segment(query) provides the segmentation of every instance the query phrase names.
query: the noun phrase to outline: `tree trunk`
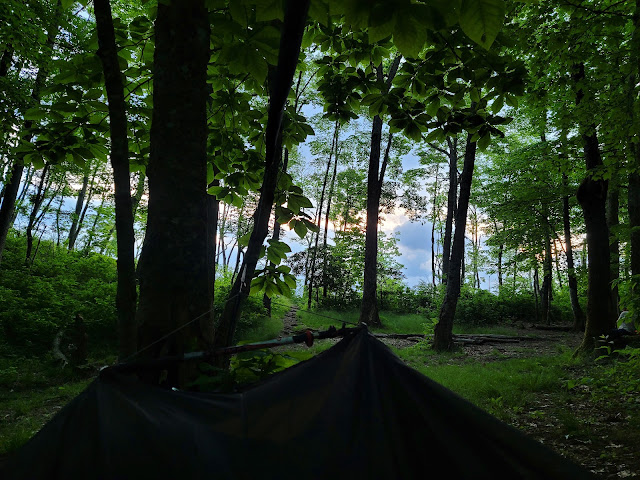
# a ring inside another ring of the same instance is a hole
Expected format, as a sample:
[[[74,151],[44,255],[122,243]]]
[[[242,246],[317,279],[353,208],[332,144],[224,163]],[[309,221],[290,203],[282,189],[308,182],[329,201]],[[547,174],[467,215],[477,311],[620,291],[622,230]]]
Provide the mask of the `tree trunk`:
[[[173,355],[182,354],[195,338],[201,347],[212,341],[211,320],[211,289],[207,258],[207,129],[206,106],[208,94],[206,69],[210,58],[208,13],[203,0],[185,0],[181,2],[159,3],[155,26],[154,77],[153,81],[154,101],[151,129],[151,148],[148,168],[149,196],[147,228],[139,263],[140,298],[137,316],[141,347],[149,348],[146,354],[155,357],[166,354]],[[190,373],[183,367],[169,371],[168,384],[183,385]],[[122,211],[131,215],[131,204]]]
[[[4,50],[0,59],[0,77],[4,77],[7,76],[10,67],[13,59],[14,50],[11,44],[7,44]]]
[[[457,138],[452,139],[448,137],[447,139],[449,150],[449,186],[447,204],[447,214],[445,224],[445,232],[443,242],[443,255],[442,278],[442,283],[446,285],[449,268],[451,252],[451,243],[453,227],[453,220],[456,214],[457,200],[458,178],[457,165],[458,161],[457,150]]]
[[[456,226],[452,246],[450,268],[447,282],[446,293],[440,310],[439,319],[434,331],[433,348],[439,351],[449,351],[453,346],[453,339],[452,335],[453,323],[461,286],[461,281],[460,277],[464,247],[467,214],[473,177],[476,149],[476,142],[470,142],[470,135],[468,135],[464,159],[464,165],[460,185],[460,192],[455,221]]]
[[[83,181],[82,186],[78,194],[76,203],[75,210],[72,220],[72,224],[70,228],[68,239],[68,250],[71,251],[74,249],[75,244],[78,234],[78,225],[81,213],[82,213],[85,198],[89,183],[89,172],[85,172],[83,176]]]
[[[28,222],[26,229],[26,235],[27,243],[25,259],[25,263],[27,266],[31,258],[33,243],[33,229],[35,225],[37,215],[42,204],[45,198],[47,189],[45,185],[47,182],[47,178],[50,173],[51,164],[47,163],[43,169],[36,193],[32,200],[32,207]]]
[[[592,176],[602,165],[595,125],[582,123],[581,131],[586,168],[586,177],[578,188],[577,197],[584,213],[588,251],[588,282],[586,324],[584,339],[577,352],[589,352],[595,347],[595,338],[606,333],[609,329],[609,318],[610,290],[609,286],[610,268],[609,233],[606,218],[606,204],[608,185],[608,181],[601,178],[596,179]],[[585,81],[584,64],[579,64],[573,79],[578,86]],[[580,104],[584,95],[581,86],[576,93],[576,105]]]
[[[280,154],[279,156],[283,158],[282,163],[282,172],[286,173],[288,166],[289,157],[289,153],[288,149],[284,148],[284,154],[282,157],[282,147],[281,142],[279,146],[280,150]],[[272,311],[272,302],[270,297],[265,293],[263,296],[263,304],[266,310],[269,317],[271,317]],[[280,240],[281,226],[279,222],[274,217],[274,229],[272,237],[273,240],[278,241]],[[275,267],[275,265],[272,261],[270,266]],[[280,159],[278,161],[280,164]]]
[[[329,217],[331,209],[331,204],[337,175],[338,159],[338,148],[339,128],[339,124],[336,120],[335,126],[333,143],[334,155],[334,166],[327,201],[327,206],[325,220],[323,243],[323,298],[327,298],[327,279],[326,275],[327,271],[327,247],[328,229]]]
[[[318,247],[322,214],[325,194],[329,176],[335,144],[335,131],[334,134],[334,140],[332,143],[325,173],[321,193],[320,202],[317,208],[317,221],[316,225],[318,230],[315,237],[315,243],[314,248],[311,254],[310,267],[310,272],[308,276],[308,297],[307,308],[311,309],[314,284],[315,271],[318,251]]]
[[[380,164],[382,133],[382,119],[377,115],[373,118],[367,187],[367,209],[364,268],[363,295],[359,319],[359,323],[375,326],[381,325],[377,300],[377,264],[378,242],[378,229],[380,198],[382,190],[382,185],[390,151],[392,139],[392,135],[390,132],[382,166]],[[385,82],[386,91],[389,91],[402,57],[398,54],[390,66],[386,81],[385,79],[382,65],[378,65],[376,72],[378,82]]]
[[[5,184],[5,191],[0,209],[0,264],[2,260],[2,255],[6,242],[6,238],[15,218],[14,214],[17,195],[21,181],[24,168],[24,156],[20,155],[15,161],[11,169],[11,173],[9,182]],[[41,65],[38,70],[31,95],[33,107],[40,104],[41,91],[48,75],[48,69]],[[58,17],[60,6],[59,2],[55,8],[52,23],[48,30],[45,52],[52,51],[59,29],[59,19]],[[33,123],[30,119],[24,122],[23,130],[27,131],[32,127]],[[31,142],[32,135],[28,134],[22,141]],[[42,58],[46,58],[46,53],[44,53]]]
[[[535,301],[535,319],[536,323],[539,323],[540,316],[539,311],[539,298],[540,294],[539,275],[539,270],[537,260],[536,262],[534,272],[534,279],[533,286]]]
[[[619,297],[617,284],[620,274],[620,265],[619,242],[617,234],[611,234],[609,239],[610,261],[610,294],[609,317],[609,325],[610,329],[616,328],[617,320],[619,313]],[[619,224],[619,188],[617,184],[617,167],[611,177],[607,194],[606,207],[606,213],[607,225],[610,232],[614,231]]]
[[[632,298],[639,298],[640,264],[640,144],[631,141],[628,146],[631,153],[631,166],[628,181],[628,206],[630,229],[630,267],[633,278],[631,284]],[[630,50],[632,55],[631,68],[633,75],[629,75],[629,101],[631,121],[628,123],[633,127],[628,138],[636,140],[640,135],[639,124],[640,126],[636,85],[640,80],[640,0],[636,0],[632,19],[633,29]]]
[[[91,226],[88,232],[88,238],[86,243],[83,248],[83,251],[85,255],[89,253],[91,249],[95,236],[95,232],[100,218],[102,214],[103,207],[106,200],[106,196],[104,193],[101,197],[101,201],[99,206],[95,211],[95,216]]]
[[[571,240],[570,219],[569,195],[563,197],[563,219],[565,246],[566,251],[568,274],[568,281],[570,298],[574,320],[573,326],[575,331],[583,331],[585,326],[585,317],[579,302],[577,287],[577,280],[575,270]],[[563,174],[563,184],[566,188],[568,184],[568,178],[566,174]]]
[[[261,247],[268,232],[268,223],[274,199],[278,173],[280,169],[277,158],[283,111],[292,83],[299,56],[302,37],[305,26],[310,0],[290,0],[286,3],[284,21],[281,34],[277,68],[270,86],[270,97],[265,139],[266,148],[264,177],[258,206],[254,215],[254,226],[244,258],[241,273],[232,286],[215,335],[215,347],[227,346],[232,343],[242,306],[249,294],[250,286],[260,254]]]
[[[117,48],[109,0],[94,0],[94,8],[99,47],[97,54],[102,63],[108,102],[111,146],[110,157],[113,171],[115,206],[115,223],[117,234],[117,275],[118,281],[116,294],[119,340],[119,355],[121,360],[133,354],[137,348],[136,315],[135,242],[133,227],[133,214],[131,196],[127,123],[124,91],[117,53]],[[158,109],[165,107],[163,66],[161,62],[154,67],[155,104]],[[156,31],[156,50],[155,59],[162,58],[165,39],[162,34]],[[157,150],[152,139],[152,151],[150,161],[150,166],[158,161]],[[158,23],[162,24],[161,11],[166,12],[167,8],[158,6]],[[181,121],[179,117],[165,119],[161,117],[161,122]],[[140,319],[142,324],[149,318],[143,314]],[[153,125],[158,121],[157,117],[152,123],[152,138],[154,134]],[[165,278],[159,277],[154,281],[163,282]],[[162,308],[167,306],[161,303],[159,310],[165,313]],[[144,287],[154,290],[153,284]],[[185,82],[184,88],[193,86]],[[174,256],[177,250],[169,254]],[[163,194],[171,196],[168,191]],[[191,206],[185,203],[184,208]],[[156,117],[156,107],[153,115]]]
[[[436,266],[435,243],[435,225],[437,217],[437,200],[439,173],[439,165],[436,165],[434,188],[432,195],[433,196],[432,215],[431,221],[432,225],[431,232],[431,256],[432,278],[432,284],[435,288],[436,282]]]
[[[548,219],[545,215],[544,222],[545,233],[544,242],[543,279],[541,297],[542,323],[550,325],[551,321],[550,311],[551,307],[552,291],[552,262],[551,243],[550,232],[548,224]]]

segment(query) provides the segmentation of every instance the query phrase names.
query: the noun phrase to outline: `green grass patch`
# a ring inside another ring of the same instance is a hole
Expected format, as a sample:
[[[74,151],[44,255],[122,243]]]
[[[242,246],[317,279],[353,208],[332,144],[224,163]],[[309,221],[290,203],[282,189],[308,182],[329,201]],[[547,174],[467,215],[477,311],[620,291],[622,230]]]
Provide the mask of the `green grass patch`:
[[[424,344],[419,344],[413,347],[396,351],[397,354],[411,366],[433,380],[452,390],[478,406],[503,419],[511,412],[519,411],[526,406],[532,394],[544,391],[557,391],[563,389],[564,368],[571,360],[569,351],[557,356],[511,359],[481,364],[472,359],[465,359],[463,354],[449,353],[444,355],[435,353]]]
[[[238,341],[247,343],[263,341],[278,337],[283,328],[283,318],[290,309],[292,304],[292,300],[285,297],[274,297],[272,304],[272,310],[271,317],[264,315],[260,318],[252,321],[251,325],[242,331],[238,336]]]
[[[30,438],[56,413],[73,398],[86,388],[92,379],[84,379],[41,389],[31,389],[26,396],[25,391],[12,391],[5,388],[0,388],[0,417],[4,419],[0,424],[0,456],[20,447]]]

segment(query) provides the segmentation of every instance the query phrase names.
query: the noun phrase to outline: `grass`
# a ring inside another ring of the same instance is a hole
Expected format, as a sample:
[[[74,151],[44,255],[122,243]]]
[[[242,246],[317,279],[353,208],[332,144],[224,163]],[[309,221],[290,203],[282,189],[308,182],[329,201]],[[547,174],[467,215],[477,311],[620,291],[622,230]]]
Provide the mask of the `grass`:
[[[509,359],[485,363],[480,363],[460,353],[437,354],[421,342],[417,346],[395,351],[405,362],[426,376],[452,390],[468,400],[504,420],[513,412],[520,411],[527,406],[532,394],[547,391],[555,391],[561,389],[566,376],[565,367],[571,360],[570,351],[554,356]],[[496,360],[503,356],[497,355]]]
[[[265,316],[256,322],[239,336],[239,341],[247,343],[263,341],[275,338],[279,335],[283,327],[283,319],[285,315],[290,309],[293,302],[288,297],[277,297],[272,300],[272,313],[271,317]]]

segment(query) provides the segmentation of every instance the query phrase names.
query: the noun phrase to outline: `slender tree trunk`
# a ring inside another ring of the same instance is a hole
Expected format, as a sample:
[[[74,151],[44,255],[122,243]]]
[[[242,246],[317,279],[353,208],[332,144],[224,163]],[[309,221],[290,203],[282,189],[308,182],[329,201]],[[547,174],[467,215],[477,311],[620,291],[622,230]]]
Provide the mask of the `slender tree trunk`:
[[[14,50],[13,46],[7,43],[0,59],[0,77],[4,77],[7,76],[10,67],[12,63]]]
[[[78,225],[81,214],[83,209],[85,197],[86,195],[89,183],[89,173],[88,171],[84,173],[82,186],[78,194],[76,202],[75,211],[72,220],[72,224],[70,228],[68,239],[68,250],[72,251],[74,248],[78,233]]]
[[[50,172],[51,164],[47,163],[43,169],[36,193],[32,200],[32,207],[28,222],[26,229],[26,233],[27,245],[25,259],[25,264],[30,263],[33,245],[33,229],[35,225],[37,215],[46,195],[46,189],[45,185]]]
[[[550,311],[552,295],[552,265],[551,242],[549,227],[546,222],[548,222],[548,218],[545,218],[544,256],[543,265],[543,280],[541,298],[542,320],[544,324],[550,325],[551,321]]]
[[[380,163],[383,120],[377,115],[373,119],[367,186],[367,209],[364,268],[363,295],[359,319],[359,323],[375,326],[381,325],[377,298],[377,276],[378,230],[380,199],[384,177],[392,141],[392,136],[390,132],[382,166]],[[388,75],[385,82],[382,64],[376,68],[378,83],[386,82],[386,90],[388,92],[399,65],[401,58],[398,54],[390,66]]]
[[[452,330],[454,318],[461,287],[461,280],[460,276],[464,249],[466,222],[475,162],[476,142],[470,142],[470,136],[468,136],[465,152],[463,171],[461,177],[460,192],[455,224],[456,226],[454,235],[445,297],[440,310],[439,319],[434,331],[433,347],[438,351],[452,350],[453,344]]]
[[[538,324],[540,317],[539,299],[540,293],[539,276],[539,272],[538,263],[536,262],[534,270],[534,282],[533,286],[535,301],[535,320]]]
[[[332,143],[325,173],[321,193],[320,202],[317,208],[317,220],[316,224],[318,231],[315,237],[315,244],[311,255],[310,268],[310,273],[308,277],[308,299],[307,308],[311,310],[314,281],[319,242],[321,221],[325,195],[335,146],[335,141],[331,141]],[[335,140],[335,132],[334,134],[334,140]]]
[[[585,317],[579,302],[578,294],[577,279],[575,271],[571,240],[570,219],[569,195],[563,197],[563,217],[564,235],[567,261],[569,290],[570,298],[574,320],[573,328],[577,331],[583,331],[585,326]],[[566,174],[563,174],[563,185],[568,187],[568,178]]]
[[[449,268],[451,252],[451,243],[453,227],[453,220],[456,214],[457,202],[458,176],[457,165],[458,161],[457,150],[457,138],[452,139],[447,137],[449,152],[449,186],[447,202],[447,214],[445,224],[445,232],[443,242],[443,255],[442,278],[442,283],[446,285]]]
[[[339,124],[336,120],[335,126],[333,143],[334,141],[334,166],[327,201],[327,206],[325,220],[323,243],[323,298],[327,298],[327,257],[328,253],[327,250],[328,228],[331,205],[337,175],[338,159],[338,148],[339,128]]]
[[[254,225],[240,275],[233,284],[216,332],[215,346],[224,346],[232,343],[242,306],[249,294],[250,286],[260,254],[261,247],[268,232],[268,223],[275,194],[275,188],[280,167],[277,161],[277,148],[279,141],[283,111],[297,65],[310,0],[290,0],[286,3],[284,21],[281,34],[278,64],[270,89],[270,97],[265,140],[266,149],[264,178],[259,203],[254,216]]]
[[[61,237],[61,232],[60,219],[61,211],[64,200],[64,196],[62,195],[61,194],[57,209],[56,210],[56,218],[55,222],[56,226],[56,247],[60,247]]]
[[[436,266],[435,243],[435,225],[437,217],[437,198],[439,174],[439,167],[437,164],[436,166],[434,188],[432,195],[433,199],[432,212],[431,225],[432,223],[431,234],[431,256],[432,278],[432,285],[435,286],[436,284]]]
[[[577,352],[584,352],[591,351],[595,345],[595,338],[607,332],[609,328],[609,318],[610,290],[609,286],[610,268],[609,233],[606,218],[606,204],[608,185],[608,181],[601,178],[596,179],[592,176],[602,165],[595,125],[582,123],[581,127],[587,175],[578,188],[577,197],[584,213],[588,251],[588,282],[586,324],[584,339]],[[584,64],[579,64],[573,78],[576,85],[581,85],[585,81]],[[584,94],[581,87],[576,92],[576,104],[580,105]]]
[[[280,141],[279,146],[280,152],[279,157],[280,157],[283,158],[282,163],[282,172],[286,173],[288,167],[289,153],[288,149],[284,149],[284,155],[282,155],[282,145]],[[271,317],[272,311],[272,302],[270,297],[265,293],[263,296],[263,305],[265,308],[269,317]],[[272,237],[273,240],[278,241],[280,240],[281,226],[277,219],[278,218],[274,218],[274,229]],[[275,266],[274,262],[270,262],[271,267],[274,268]],[[280,158],[278,160],[280,164]]]
[[[14,215],[17,195],[21,181],[24,168],[24,157],[20,156],[15,160],[11,169],[10,179],[5,185],[5,190],[1,207],[0,208],[0,263],[2,259],[2,255],[6,242],[7,235],[15,219]],[[41,65],[38,70],[31,95],[32,105],[40,105],[41,91],[48,75],[48,69]],[[52,51],[59,29],[59,21],[58,14],[61,8],[59,3],[57,3],[54,12],[52,22],[48,30],[45,52]],[[27,131],[32,127],[33,123],[30,119],[24,122],[23,130]],[[28,134],[24,140],[26,143],[31,141],[32,135]],[[43,58],[48,56],[44,53]]]
[[[619,313],[619,297],[617,284],[620,276],[620,265],[619,242],[617,234],[611,234],[609,240],[610,262],[610,294],[609,317],[609,325],[610,329],[616,328],[617,320]],[[617,167],[611,177],[607,194],[606,207],[606,213],[607,225],[610,232],[614,231],[619,224],[619,187],[617,183]]]
[[[18,214],[18,208],[23,205],[24,205],[26,197],[32,185],[33,177],[36,170],[32,165],[28,165],[26,171],[27,172],[22,175],[24,179],[22,182],[22,188],[14,204],[13,212],[12,212],[10,220],[10,225],[14,224]]]
[[[117,279],[116,303],[118,319],[119,345],[119,355],[121,359],[127,358],[137,350],[136,313],[135,240],[134,236],[129,163],[128,132],[124,91],[118,58],[118,48],[116,44],[111,8],[109,0],[94,0],[94,9],[99,47],[97,54],[102,63],[109,110],[111,149],[110,156],[113,172],[115,204],[115,223],[117,234]],[[154,66],[154,86],[158,85],[154,93],[155,106],[163,109],[163,64]],[[156,30],[156,49],[155,60],[161,57],[164,39]],[[159,160],[155,154],[158,150],[152,139],[152,152],[150,160],[150,167]],[[162,16],[160,12],[165,12],[167,7],[159,5],[157,23],[162,23]],[[167,305],[163,303],[158,306],[163,316],[158,321],[164,320],[164,316],[169,309],[162,310]],[[153,125],[158,121],[154,107],[154,120],[152,126],[152,137],[155,137]],[[180,122],[181,118],[166,119],[167,122]],[[140,319],[143,324],[147,319],[143,313]],[[159,277],[156,282],[164,282],[164,277]],[[190,88],[191,84],[185,83],[183,88]],[[190,208],[189,204],[185,203],[183,208]],[[152,225],[151,233],[153,238],[154,229]]]
[[[86,243],[83,248],[83,251],[85,255],[89,253],[91,249],[95,236],[95,232],[103,210],[106,199],[106,195],[103,194],[101,197],[101,201],[98,207],[95,212],[95,216],[91,226],[88,232],[88,238]]]
[[[628,146],[631,153],[630,171],[628,179],[628,206],[630,229],[630,267],[633,278],[631,284],[632,296],[638,299],[640,291],[639,285],[640,277],[640,144],[631,141]],[[629,76],[629,105],[631,119],[629,123],[632,129],[629,136],[630,139],[637,139],[640,135],[640,121],[638,108],[639,104],[637,97],[637,84],[640,80],[640,0],[636,0],[632,19],[633,27],[630,50],[631,56],[631,70],[634,74]]]

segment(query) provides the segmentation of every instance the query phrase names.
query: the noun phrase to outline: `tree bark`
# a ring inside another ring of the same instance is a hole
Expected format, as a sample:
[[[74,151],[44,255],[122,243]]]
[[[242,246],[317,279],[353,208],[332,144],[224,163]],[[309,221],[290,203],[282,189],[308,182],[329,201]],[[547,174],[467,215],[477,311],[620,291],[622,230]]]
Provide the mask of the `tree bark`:
[[[154,77],[153,81],[154,101],[151,129],[151,148],[148,169],[149,196],[147,229],[139,263],[140,298],[137,315],[140,336],[139,345],[151,356],[182,354],[195,340],[202,347],[212,342],[211,303],[211,288],[207,257],[207,135],[206,103],[208,98],[207,67],[210,58],[208,13],[203,0],[185,0],[159,4],[155,28]],[[190,375],[185,366],[169,371],[168,384],[182,385]],[[131,215],[131,205],[124,211]]]
[[[550,325],[551,321],[550,311],[552,295],[552,264],[551,241],[548,223],[548,219],[545,215],[544,223],[545,222],[544,252],[543,267],[543,279],[541,297],[542,323]]]
[[[375,326],[381,326],[377,297],[377,264],[378,242],[378,230],[380,199],[385,172],[391,146],[392,134],[390,134],[382,165],[380,165],[382,133],[382,120],[380,116],[376,115],[373,120],[367,186],[367,209],[364,268],[363,295],[359,319],[359,323]],[[386,92],[390,89],[401,59],[399,54],[390,66],[386,81],[381,64],[376,69],[377,79],[379,83],[386,82]]]
[[[619,297],[617,284],[620,276],[620,266],[619,241],[616,234],[610,234],[609,244],[610,256],[610,294],[609,317],[609,325],[610,329],[616,328],[617,320],[619,313]],[[611,177],[607,194],[606,207],[606,215],[607,225],[611,233],[619,224],[619,188],[617,184],[617,167]]]
[[[264,177],[258,205],[254,215],[254,225],[244,258],[241,272],[231,289],[215,335],[215,347],[229,346],[233,341],[235,330],[243,304],[250,292],[250,286],[260,254],[261,247],[268,232],[268,223],[274,199],[277,177],[280,167],[277,161],[277,147],[280,135],[283,111],[292,83],[299,56],[303,32],[305,27],[310,0],[290,0],[286,3],[284,21],[281,34],[278,63],[273,80],[270,85],[270,97],[265,139],[266,148]]]
[[[39,210],[45,198],[47,187],[47,179],[50,173],[51,164],[47,163],[43,169],[36,193],[32,200],[32,207],[28,222],[26,229],[26,235],[27,243],[25,259],[25,264],[28,264],[31,259],[33,244],[33,230]]]
[[[563,219],[565,246],[566,251],[568,274],[568,281],[570,298],[574,320],[573,327],[575,331],[584,331],[585,325],[585,317],[579,302],[577,283],[577,279],[575,271],[571,239],[570,216],[569,195],[563,196]],[[563,174],[563,185],[568,187],[568,178],[566,174]]]
[[[10,67],[12,63],[14,50],[12,45],[8,44],[5,48],[0,59],[0,77],[4,77],[7,76]]]
[[[103,67],[109,112],[111,148],[110,156],[113,172],[115,204],[115,223],[117,235],[117,275],[118,281],[116,294],[119,340],[119,357],[123,359],[133,354],[137,347],[136,314],[135,243],[131,194],[128,140],[128,131],[123,83],[117,55],[118,51],[115,36],[111,8],[109,0],[94,0],[94,8],[99,48],[97,52]],[[154,93],[156,105],[163,106],[163,91],[157,67],[153,85],[159,84]],[[164,48],[162,35],[156,35],[156,58],[160,57],[158,51]],[[155,161],[152,141],[152,152],[150,164]],[[164,7],[159,6],[158,11],[164,11]],[[142,323],[147,319],[142,315]]]
[[[470,134],[467,139],[464,160],[464,165],[461,177],[459,198],[455,222],[456,226],[453,241],[450,266],[445,296],[440,310],[439,319],[434,331],[433,348],[438,351],[449,351],[453,346],[453,338],[452,333],[453,323],[461,286],[461,281],[460,277],[464,247],[466,222],[472,182],[476,150],[476,142],[470,142]]]
[[[445,224],[445,232],[443,242],[443,255],[442,278],[442,283],[446,285],[449,268],[451,252],[451,243],[453,227],[453,220],[456,214],[457,202],[458,179],[457,162],[458,164],[457,147],[457,138],[452,139],[448,137],[447,139],[449,150],[449,186],[447,202],[447,214]]]
[[[594,178],[593,175],[602,165],[595,125],[581,122],[581,132],[587,175],[578,188],[577,197],[584,214],[588,252],[588,282],[586,324],[584,339],[577,352],[589,352],[595,347],[595,338],[606,333],[609,329],[609,318],[610,290],[609,286],[610,268],[609,233],[606,218],[606,205],[608,182],[602,178]],[[585,79],[584,64],[579,64],[573,76],[576,85],[580,85]],[[580,105],[584,94],[581,87],[576,91],[576,105]]]
[[[631,151],[631,166],[628,181],[628,208],[630,228],[630,267],[632,276],[631,289],[633,298],[638,298],[640,277],[640,144],[630,142],[629,150]],[[633,74],[629,78],[629,102],[632,130],[628,138],[636,139],[640,136],[638,115],[637,84],[640,80],[640,0],[636,0],[632,19],[633,29],[630,50],[632,56],[631,67]]]
[[[329,217],[331,209],[331,204],[334,191],[337,174],[338,160],[338,148],[339,128],[339,124],[336,120],[335,126],[333,144],[334,142],[334,166],[330,184],[329,193],[327,199],[327,205],[325,219],[323,243],[323,298],[327,298],[327,247],[328,231]]]
[[[335,141],[332,140],[332,143],[325,173],[321,193],[320,202],[317,209],[317,224],[316,224],[318,231],[316,234],[314,248],[311,254],[310,267],[310,272],[308,276],[308,295],[307,308],[311,310],[316,265],[320,232],[321,221],[325,195],[335,146]],[[334,140],[335,140],[335,131],[334,133]]]
[[[68,250],[70,251],[74,249],[75,244],[78,234],[78,228],[79,220],[83,210],[84,202],[88,187],[89,183],[89,173],[88,171],[84,173],[82,186],[78,194],[76,202],[75,210],[72,221],[68,237]]]

